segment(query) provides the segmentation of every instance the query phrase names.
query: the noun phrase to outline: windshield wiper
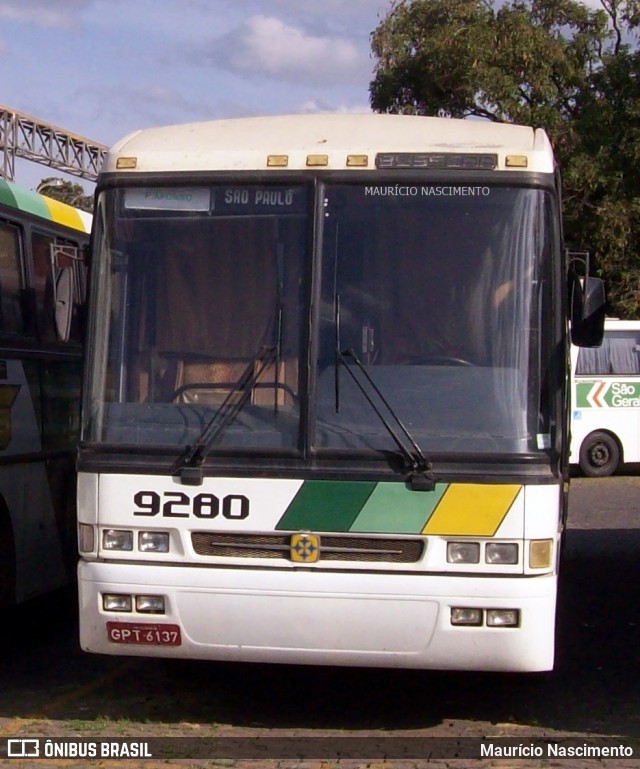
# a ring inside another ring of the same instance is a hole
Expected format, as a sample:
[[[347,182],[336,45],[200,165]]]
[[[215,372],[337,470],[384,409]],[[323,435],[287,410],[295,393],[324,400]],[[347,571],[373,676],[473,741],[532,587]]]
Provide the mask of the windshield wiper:
[[[355,384],[372,408],[396,444],[405,461],[405,467],[409,474],[407,480],[411,489],[417,491],[432,491],[435,487],[435,479],[432,472],[432,466],[423,453],[418,444],[386,398],[369,374],[353,349],[338,350],[338,361],[342,363]],[[355,374],[347,362],[347,357],[352,359],[370,387],[377,396],[410,444],[413,450],[408,447],[373,399],[370,392]]]
[[[193,445],[187,446],[172,468],[171,475],[179,474],[182,483],[190,485],[200,485],[202,481],[202,465],[211,449],[219,437],[235,420],[240,412],[249,401],[254,387],[267,367],[273,363],[279,355],[279,346],[263,347],[249,362],[238,380],[228,393],[222,403],[202,430]]]
[[[342,350],[341,341],[341,298],[337,290],[334,294],[335,359],[335,398],[336,410],[338,414],[340,405],[339,364],[342,363],[357,387],[370,405],[397,446],[404,460],[405,469],[408,473],[407,482],[412,490],[421,491],[432,491],[435,487],[435,479],[432,472],[432,466],[425,456],[417,443],[379,388],[375,383],[358,357],[353,348]],[[411,445],[414,450],[409,449],[374,401],[369,391],[356,376],[347,362],[346,358],[351,358],[368,383],[370,387],[377,396]]]
[[[276,278],[276,291],[273,323],[275,327],[275,344],[271,346],[262,346],[250,361],[213,416],[205,426],[192,446],[187,446],[172,468],[172,475],[179,474],[183,484],[200,485],[203,479],[202,466],[208,454],[218,439],[235,420],[240,412],[249,401],[253,391],[263,373],[270,365],[275,364],[274,379],[274,413],[278,413],[278,393],[280,385],[280,376],[284,314],[284,303],[283,298],[285,265],[284,260],[284,245],[279,242],[276,246],[275,256]]]

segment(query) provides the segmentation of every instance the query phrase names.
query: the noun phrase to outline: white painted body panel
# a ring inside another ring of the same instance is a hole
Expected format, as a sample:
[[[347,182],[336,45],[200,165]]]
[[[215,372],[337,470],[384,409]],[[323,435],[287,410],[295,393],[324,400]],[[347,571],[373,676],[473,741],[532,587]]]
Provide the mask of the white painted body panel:
[[[205,478],[201,486],[186,487],[166,476],[79,474],[79,521],[96,529],[96,547],[79,564],[81,648],[94,653],[290,663],[453,669],[537,671],[552,668],[557,580],[555,565],[560,532],[560,490],[558,485],[522,486],[494,536],[481,538],[484,542],[517,541],[521,550],[518,564],[511,565],[447,563],[446,543],[462,536],[423,535],[426,545],[423,557],[415,563],[374,563],[365,561],[294,563],[285,554],[277,558],[206,556],[194,552],[190,536],[196,531],[272,534],[302,483],[295,479]],[[141,488],[164,494],[245,495],[251,502],[251,514],[244,520],[194,518],[193,513],[167,519],[159,513],[148,518],[134,515],[132,499]],[[107,636],[108,621],[179,626],[183,643],[178,647],[113,643]],[[451,608],[518,609],[522,618],[518,628],[452,627]],[[103,594],[163,595],[167,607],[163,615],[104,612],[102,598]],[[554,541],[554,561],[548,570],[530,569],[526,555],[530,539],[546,539]],[[171,531],[170,553],[142,553],[137,550],[137,533],[144,530]],[[103,532],[110,527],[134,530],[134,547],[128,552],[106,552],[100,545]],[[390,515],[402,521],[402,510],[390,511]]]
[[[402,115],[340,113],[241,118],[184,124],[141,130],[128,135],[111,147],[106,157],[102,172],[124,170],[116,165],[119,157],[136,158],[135,166],[125,173],[227,170],[239,171],[267,169],[267,155],[287,155],[289,169],[323,170],[307,166],[307,155],[327,155],[326,170],[347,169],[347,155],[368,155],[368,164],[353,171],[376,170],[374,159],[377,152],[412,153],[489,153],[498,155],[498,169],[508,173],[523,168],[506,168],[506,155],[526,156],[528,172],[554,173],[553,155],[549,139],[543,130],[485,121]],[[280,169],[271,167],[268,173],[277,175]]]
[[[471,579],[465,577],[327,573],[300,571],[293,572],[137,565],[81,562],[79,569],[80,595],[80,642],[83,650],[96,653],[237,661],[393,667],[459,670],[518,671],[549,670],[553,665],[556,576],[513,581],[495,578]],[[181,647],[149,646],[110,643],[106,631],[106,620],[179,624],[183,638]],[[131,590],[165,595],[168,613],[161,617],[105,613],[100,606],[101,592],[123,593]],[[520,628],[451,627],[450,606],[505,608],[520,608],[523,622]]]

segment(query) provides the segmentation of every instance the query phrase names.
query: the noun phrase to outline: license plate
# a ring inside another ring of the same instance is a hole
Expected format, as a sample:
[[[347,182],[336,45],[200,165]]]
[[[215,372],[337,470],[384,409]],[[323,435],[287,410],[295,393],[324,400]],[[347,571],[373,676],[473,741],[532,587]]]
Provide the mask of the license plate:
[[[181,646],[181,630],[178,625],[154,623],[107,622],[107,634],[110,642],[122,644],[152,645],[161,646]]]

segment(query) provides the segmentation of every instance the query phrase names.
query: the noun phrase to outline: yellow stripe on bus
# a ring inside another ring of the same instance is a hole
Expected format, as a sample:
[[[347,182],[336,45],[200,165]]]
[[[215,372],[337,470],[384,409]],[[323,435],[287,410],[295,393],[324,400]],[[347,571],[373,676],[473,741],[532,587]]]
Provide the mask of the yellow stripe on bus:
[[[76,209],[66,204],[48,197],[44,197],[45,202],[49,210],[52,220],[57,223],[77,230],[86,231],[86,228],[82,219]]]
[[[523,486],[510,484],[503,485],[491,484],[457,484],[451,484],[421,533],[431,535],[494,536]]]

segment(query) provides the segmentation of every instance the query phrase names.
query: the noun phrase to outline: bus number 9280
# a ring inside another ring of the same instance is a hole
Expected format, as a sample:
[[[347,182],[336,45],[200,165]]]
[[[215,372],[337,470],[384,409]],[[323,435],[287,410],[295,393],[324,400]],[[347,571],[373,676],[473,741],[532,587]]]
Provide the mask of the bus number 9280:
[[[250,508],[250,502],[246,496],[230,494],[221,498],[213,494],[207,493],[201,493],[192,497],[182,492],[168,492],[160,493],[153,491],[139,491],[133,496],[133,501],[136,508],[132,513],[136,516],[144,516],[151,517],[159,515],[169,518],[187,518],[191,516],[203,519],[213,519],[220,515],[224,518],[230,520],[244,520],[249,516]]]

